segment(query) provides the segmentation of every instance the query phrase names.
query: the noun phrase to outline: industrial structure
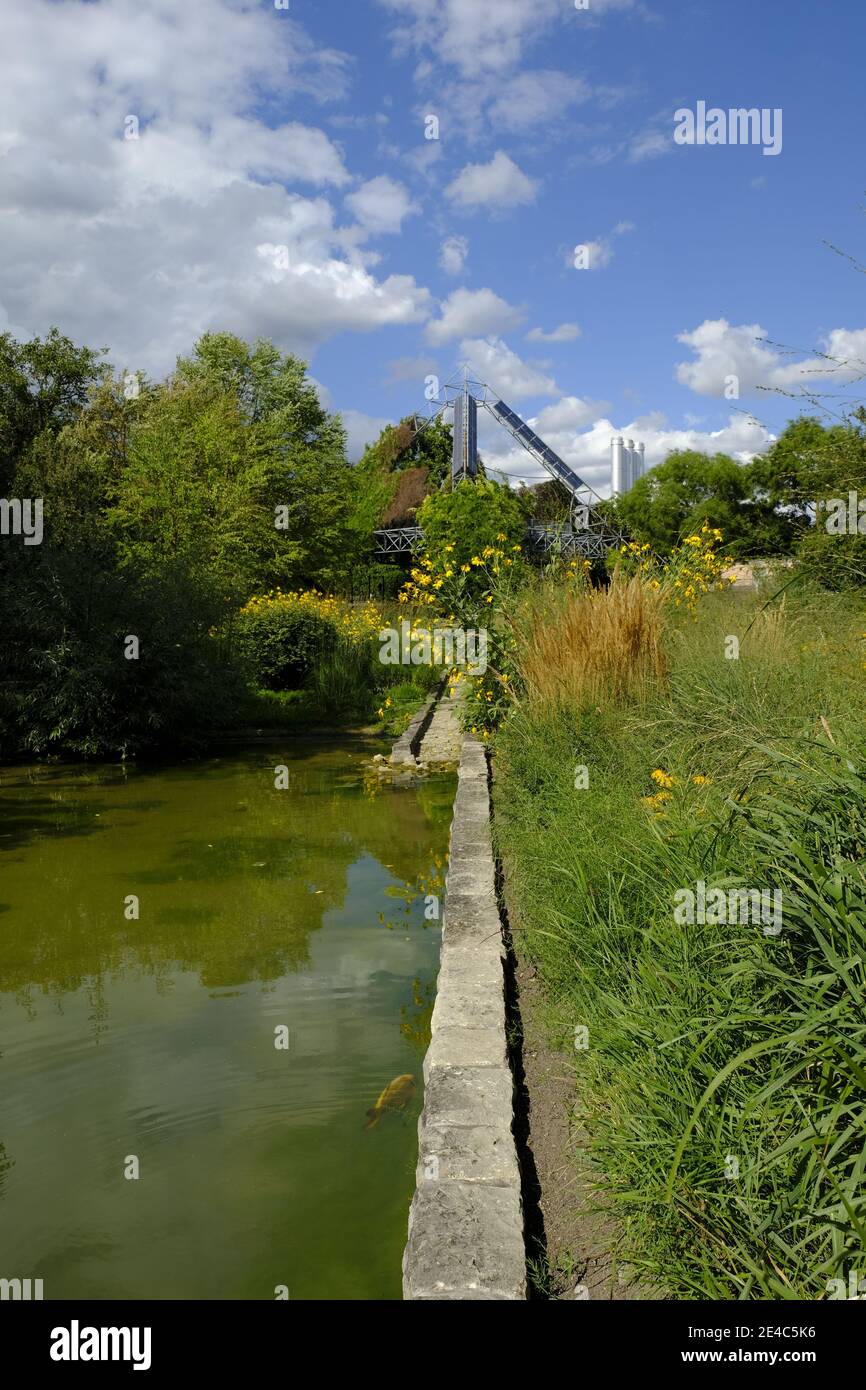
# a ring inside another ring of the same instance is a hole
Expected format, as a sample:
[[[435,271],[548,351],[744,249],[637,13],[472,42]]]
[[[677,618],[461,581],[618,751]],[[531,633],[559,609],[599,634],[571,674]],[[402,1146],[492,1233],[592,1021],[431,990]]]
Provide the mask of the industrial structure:
[[[486,384],[474,378],[467,366],[459,379],[446,383],[440,396],[434,397],[435,412],[420,425],[419,431],[447,412],[454,412],[451,487],[464,480],[476,480],[478,473],[477,437],[479,405],[486,410],[569,495],[571,503],[568,523],[560,526],[531,523],[527,529],[527,548],[537,553],[554,552],[600,559],[608,549],[622,542],[622,538],[596,510],[602,498],[533,431],[531,427]],[[420,527],[393,527],[376,530],[377,554],[385,557],[408,553],[416,548],[421,538]],[[620,438],[618,460],[618,491],[628,490],[632,482],[623,483],[625,466],[632,479],[643,466],[643,444],[635,452],[630,440],[627,466],[622,442]]]
[[[611,439],[611,496],[618,496],[628,491],[643,473],[645,465],[645,447],[643,443],[639,443],[636,448],[631,438],[625,443],[620,435]]]

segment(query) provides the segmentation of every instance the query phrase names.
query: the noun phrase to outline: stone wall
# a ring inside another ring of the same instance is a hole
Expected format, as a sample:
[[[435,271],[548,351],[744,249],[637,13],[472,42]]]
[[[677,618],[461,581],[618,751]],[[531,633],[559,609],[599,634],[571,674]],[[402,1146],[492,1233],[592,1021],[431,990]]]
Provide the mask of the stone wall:
[[[513,1133],[513,1083],[507,1055],[502,932],[495,891],[486,753],[482,743],[467,735],[463,743],[452,827],[440,970],[432,1024],[432,1040],[424,1062],[425,1100],[419,1123],[419,1159],[403,1264],[404,1299],[522,1300],[527,1296],[520,1176]]]

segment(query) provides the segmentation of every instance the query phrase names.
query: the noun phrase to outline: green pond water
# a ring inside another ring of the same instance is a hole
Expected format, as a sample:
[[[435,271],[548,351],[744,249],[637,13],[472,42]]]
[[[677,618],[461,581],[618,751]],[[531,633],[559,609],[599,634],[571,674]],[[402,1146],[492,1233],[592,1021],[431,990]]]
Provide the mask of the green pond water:
[[[54,765],[0,769],[0,1278],[43,1278],[45,1299],[271,1299],[282,1285],[292,1299],[399,1299],[400,1264],[417,1152],[417,1122],[440,942],[439,923],[425,918],[426,895],[442,895],[454,781],[445,775],[413,787],[379,789],[363,764],[382,745],[348,741],[294,748],[262,746],[168,767]],[[417,1087],[404,1113],[389,1113],[368,1130],[366,1113],[392,1077],[413,1073]],[[288,789],[274,788],[276,764],[288,767]],[[278,1029],[288,1029],[288,1050],[275,1047]]]

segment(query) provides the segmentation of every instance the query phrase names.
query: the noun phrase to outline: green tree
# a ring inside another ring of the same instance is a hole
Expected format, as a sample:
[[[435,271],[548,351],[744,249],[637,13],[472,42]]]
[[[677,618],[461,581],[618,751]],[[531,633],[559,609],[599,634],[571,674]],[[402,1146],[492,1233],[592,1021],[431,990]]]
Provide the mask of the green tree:
[[[175,375],[139,400],[111,513],[124,555],[157,567],[166,555],[183,556],[192,569],[219,579],[229,597],[244,597],[255,590],[308,585],[331,587],[346,566],[350,544],[348,522],[354,480],[345,458],[345,436],[339,417],[324,412],[302,362],[261,341],[251,348],[230,334],[210,334],[201,339],[190,358],[180,359]]]
[[[636,537],[649,543],[658,553],[668,553],[687,535],[699,530],[704,522],[721,530],[732,554],[747,555],[778,552],[790,546],[791,522],[776,512],[773,501],[756,495],[754,479],[750,470],[723,453],[709,456],[694,450],[681,450],[670,453],[665,461],[640,478],[628,492],[616,500],[611,509],[617,520]]]
[[[418,510],[418,521],[423,531],[426,553],[437,558],[444,554],[446,545],[453,544],[450,561],[455,567],[468,563],[487,546],[505,550],[523,542],[525,529],[524,509],[520,499],[509,487],[500,485],[490,480],[483,479],[476,482],[462,481],[454,488],[431,494]]]
[[[865,418],[862,409],[850,423],[825,426],[816,417],[802,416],[791,422],[763,455],[750,465],[750,476],[753,487],[761,491],[770,505],[788,508],[793,521],[802,528],[808,525],[816,500],[832,496],[846,496],[849,490],[866,491],[866,438],[863,427]]]
[[[825,426],[815,417],[801,417],[791,422],[762,458],[756,460],[752,466],[756,489],[761,489],[769,502],[785,510],[798,536],[797,553],[806,571],[823,587],[839,590],[866,585],[866,537],[858,532],[838,534],[827,530],[826,523],[830,515],[825,504],[835,499],[847,503],[851,491],[858,500],[866,496],[866,413],[860,407],[846,423]]]
[[[37,337],[19,344],[9,333],[0,334],[0,495],[9,496],[14,475],[36,439],[45,431],[55,432],[74,419],[87,400],[89,390],[105,369],[100,362],[101,352],[78,346],[52,326],[44,340]]]

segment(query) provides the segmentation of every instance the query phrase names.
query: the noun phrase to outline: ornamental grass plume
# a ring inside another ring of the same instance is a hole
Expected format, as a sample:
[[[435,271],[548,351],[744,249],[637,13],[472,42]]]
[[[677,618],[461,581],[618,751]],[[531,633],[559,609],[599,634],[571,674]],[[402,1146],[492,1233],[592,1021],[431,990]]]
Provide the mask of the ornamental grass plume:
[[[667,667],[662,644],[664,611],[669,596],[662,588],[653,588],[641,574],[628,577],[615,572],[609,587],[579,592],[548,587],[532,596],[517,625],[517,667],[528,700],[575,707],[641,698],[666,681]]]

